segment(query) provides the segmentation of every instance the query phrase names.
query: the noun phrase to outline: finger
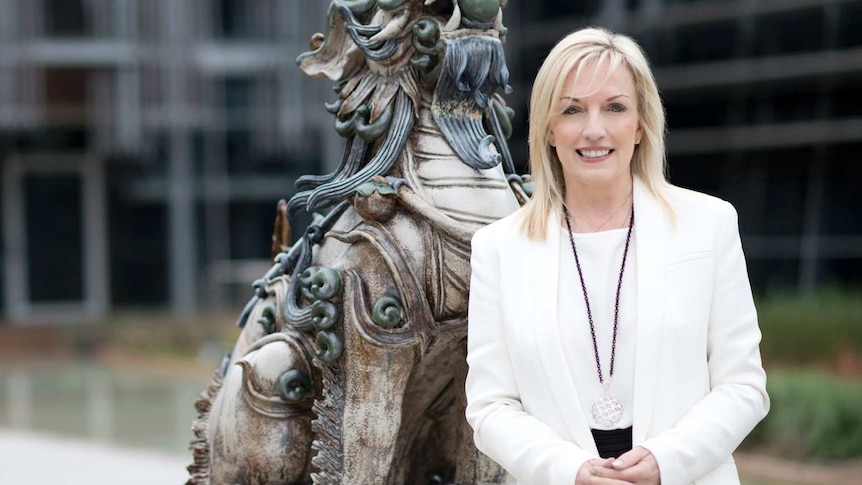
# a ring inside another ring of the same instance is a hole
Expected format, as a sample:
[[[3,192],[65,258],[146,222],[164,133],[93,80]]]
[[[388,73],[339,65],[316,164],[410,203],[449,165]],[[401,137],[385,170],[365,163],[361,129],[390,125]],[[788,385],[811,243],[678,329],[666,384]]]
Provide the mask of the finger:
[[[659,483],[660,474],[657,463],[650,453],[636,464],[626,469],[619,471],[620,475],[620,479],[635,483]]]
[[[615,460],[612,458],[595,458],[590,460],[589,459],[589,464],[595,467],[600,467],[611,468],[611,463]]]
[[[615,479],[620,480],[624,480],[624,472],[608,467],[592,467],[589,473],[593,476],[601,478]]]
[[[643,447],[638,446],[628,452],[625,453],[612,462],[612,467],[618,470],[626,469],[638,463],[646,456],[651,453]]]
[[[602,477],[593,475],[584,483],[587,485],[634,485],[633,482],[611,478]]]

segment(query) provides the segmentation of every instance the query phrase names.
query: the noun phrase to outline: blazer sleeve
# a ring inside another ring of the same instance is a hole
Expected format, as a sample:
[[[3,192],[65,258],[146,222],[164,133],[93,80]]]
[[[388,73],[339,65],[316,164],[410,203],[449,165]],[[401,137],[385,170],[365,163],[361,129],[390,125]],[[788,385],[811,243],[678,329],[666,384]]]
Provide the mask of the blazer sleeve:
[[[467,360],[469,368],[466,380],[466,394],[467,400],[466,417],[474,432],[474,440],[477,448],[503,467],[521,483],[551,485],[573,485],[578,470],[585,461],[594,457],[574,444],[564,439],[550,427],[525,411],[521,401],[508,346],[518,344],[507,342],[501,310],[501,295],[499,241],[494,241],[489,233],[481,230],[473,237],[471,262],[472,270],[469,303]]]
[[[668,485],[687,484],[708,473],[727,460],[744,438],[767,413],[770,405],[766,389],[766,376],[762,367],[759,346],[761,337],[738,229],[737,213],[729,203],[722,202],[720,219],[715,236],[715,274],[707,334],[707,365],[710,382],[710,392],[700,401],[671,429],[640,444],[653,454],[659,465],[662,483]]]

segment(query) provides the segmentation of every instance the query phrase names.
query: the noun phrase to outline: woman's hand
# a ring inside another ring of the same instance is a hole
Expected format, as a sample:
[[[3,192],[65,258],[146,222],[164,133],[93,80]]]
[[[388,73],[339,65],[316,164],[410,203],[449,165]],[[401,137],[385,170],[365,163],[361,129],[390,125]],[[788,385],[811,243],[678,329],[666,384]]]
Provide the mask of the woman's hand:
[[[615,460],[611,458],[605,459],[596,459],[587,460],[580,468],[576,476],[575,485],[632,485],[631,482],[620,479],[621,472],[612,468],[611,463]]]
[[[610,467],[615,471],[619,473],[618,477],[628,483],[639,485],[660,485],[661,482],[660,473],[657,461],[650,451],[639,446],[622,455],[611,463]]]

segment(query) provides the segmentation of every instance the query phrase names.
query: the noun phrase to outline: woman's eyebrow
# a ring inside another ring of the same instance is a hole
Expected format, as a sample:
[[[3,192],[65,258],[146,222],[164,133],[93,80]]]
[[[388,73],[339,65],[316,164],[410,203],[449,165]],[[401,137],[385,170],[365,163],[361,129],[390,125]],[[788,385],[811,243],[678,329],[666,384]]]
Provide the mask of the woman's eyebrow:
[[[619,94],[610,97],[605,100],[606,101],[611,101],[620,97],[624,97],[629,98],[629,96],[625,94]],[[580,102],[580,99],[575,97],[567,96],[563,96],[559,99],[563,100],[567,99],[574,102]]]

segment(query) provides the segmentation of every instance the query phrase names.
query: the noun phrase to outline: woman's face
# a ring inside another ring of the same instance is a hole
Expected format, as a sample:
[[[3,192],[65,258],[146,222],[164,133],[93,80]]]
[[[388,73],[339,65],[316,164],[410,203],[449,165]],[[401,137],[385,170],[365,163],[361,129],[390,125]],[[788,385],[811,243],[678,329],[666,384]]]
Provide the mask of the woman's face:
[[[567,75],[561,97],[555,105],[556,113],[551,121],[548,141],[555,148],[567,186],[573,183],[580,184],[605,185],[630,177],[630,166],[635,144],[642,137],[642,130],[639,125],[637,98],[633,77],[625,66],[620,66],[607,76],[607,63],[589,63],[581,67],[577,82],[574,70]]]

